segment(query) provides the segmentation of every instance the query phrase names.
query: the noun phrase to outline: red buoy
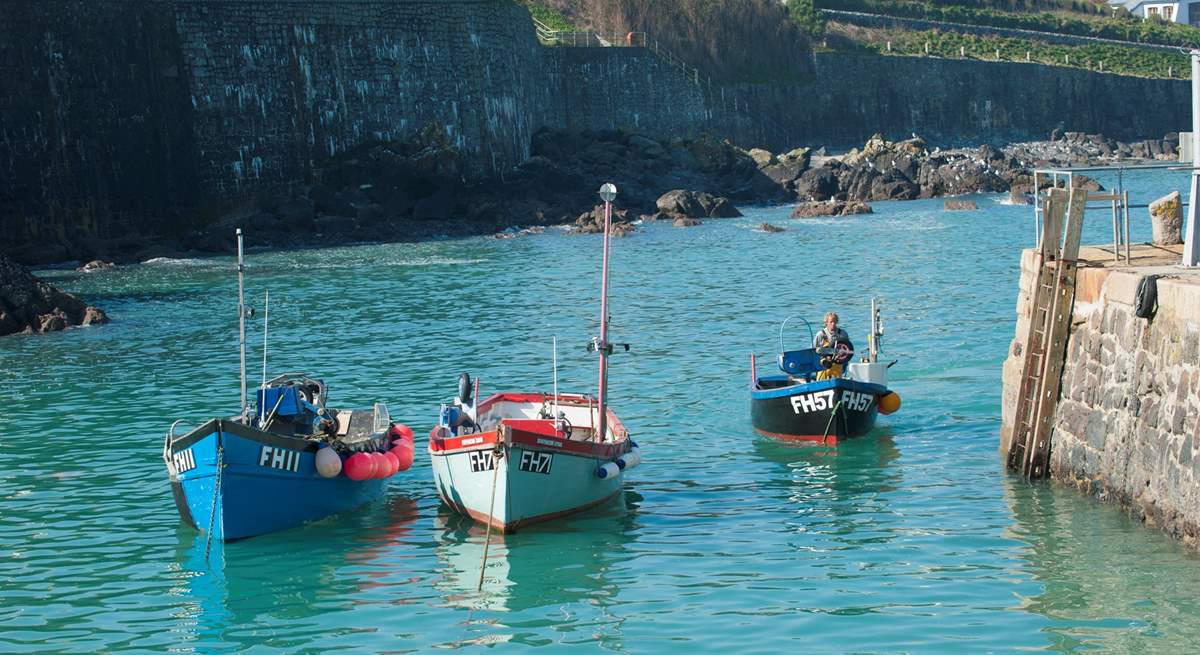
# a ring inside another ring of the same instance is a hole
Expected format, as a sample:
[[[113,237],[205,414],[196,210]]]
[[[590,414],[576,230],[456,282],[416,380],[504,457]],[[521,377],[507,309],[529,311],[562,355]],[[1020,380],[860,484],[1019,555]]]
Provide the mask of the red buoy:
[[[387,473],[385,477],[389,477],[397,473],[400,467],[400,460],[393,452],[385,452],[383,455],[387,464]]]
[[[373,477],[378,479],[387,477],[387,474],[389,466],[383,454],[376,452],[370,453],[370,454],[375,466]]]
[[[374,472],[374,460],[366,453],[356,453],[345,460],[343,467],[343,471],[349,479],[356,481],[362,481],[371,478]]]
[[[405,438],[411,441],[414,437],[414,431],[408,426],[402,423],[392,424],[389,430],[390,435],[395,438]]]
[[[399,466],[398,470],[403,471],[407,470],[412,466],[414,457],[414,450],[411,441],[402,441],[388,452],[397,458]]]

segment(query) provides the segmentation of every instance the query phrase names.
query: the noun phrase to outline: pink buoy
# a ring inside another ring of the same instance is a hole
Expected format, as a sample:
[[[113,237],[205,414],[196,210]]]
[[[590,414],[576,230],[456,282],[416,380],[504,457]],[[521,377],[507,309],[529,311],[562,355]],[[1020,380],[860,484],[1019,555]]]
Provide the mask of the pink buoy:
[[[387,475],[384,477],[389,477],[398,472],[400,465],[400,459],[392,452],[383,453],[383,455],[387,463]]]
[[[414,457],[414,450],[411,442],[401,442],[400,444],[392,448],[389,452],[397,458],[399,465],[398,471],[403,471],[407,470],[412,466]]]
[[[353,455],[346,460],[343,467],[344,472],[349,479],[356,481],[362,481],[368,479],[373,476],[374,470],[374,460],[366,453],[359,452]]]

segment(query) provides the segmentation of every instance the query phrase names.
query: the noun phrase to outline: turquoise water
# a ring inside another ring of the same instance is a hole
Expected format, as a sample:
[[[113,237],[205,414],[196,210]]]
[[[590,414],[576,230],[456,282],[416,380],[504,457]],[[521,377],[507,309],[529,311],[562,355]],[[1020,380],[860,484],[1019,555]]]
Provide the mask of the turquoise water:
[[[613,340],[632,342],[633,352],[613,356],[611,392],[615,407],[648,458],[626,481],[623,503],[492,541],[482,593],[476,592],[485,532],[439,508],[423,447],[414,469],[393,479],[386,498],[361,510],[289,531],[215,547],[206,565],[204,537],[180,525],[159,454],[170,421],[233,413],[237,405],[236,279],[229,259],[159,261],[94,275],[49,271],[44,275],[106,309],[115,320],[108,326],[0,342],[0,652],[415,652],[439,647],[538,646],[545,652],[829,653],[1186,652],[1200,639],[1200,558],[1169,539],[1069,489],[1027,484],[1005,475],[997,452],[1001,365],[1012,337],[1019,251],[1032,237],[1030,210],[979,195],[980,212],[942,212],[940,200],[877,204],[875,216],[791,222],[786,207],[749,209],[746,216],[681,230],[657,223],[614,243]],[[328,380],[334,404],[366,406],[379,399],[424,435],[464,369],[481,378],[483,392],[551,387],[551,337],[558,337],[561,388],[592,391],[596,364],[583,345],[596,332],[600,238],[548,232],[509,240],[478,239],[249,254],[248,294],[262,316],[262,292],[271,290],[269,371],[307,370]],[[871,294],[882,299],[887,331],[884,350],[905,405],[872,436],[831,449],[780,445],[754,436],[748,421],[749,352],[774,353],[779,320],[794,312],[814,319],[835,308],[853,337],[863,342]],[[1129,180],[1142,200],[1184,179],[1165,173]],[[261,324],[250,328],[252,381],[261,375]],[[1085,243],[1107,239],[1106,216],[1090,217]],[[1148,239],[1148,223],[1138,209],[1133,239]],[[764,219],[789,229],[779,235],[754,231]]]

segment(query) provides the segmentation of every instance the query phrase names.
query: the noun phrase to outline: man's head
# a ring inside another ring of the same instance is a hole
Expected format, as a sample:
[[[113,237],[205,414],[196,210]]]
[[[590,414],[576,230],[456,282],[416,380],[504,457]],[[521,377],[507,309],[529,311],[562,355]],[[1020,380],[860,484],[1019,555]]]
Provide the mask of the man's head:
[[[834,312],[831,311],[826,313],[824,317],[824,325],[827,330],[831,331],[836,330],[839,319],[838,315]]]

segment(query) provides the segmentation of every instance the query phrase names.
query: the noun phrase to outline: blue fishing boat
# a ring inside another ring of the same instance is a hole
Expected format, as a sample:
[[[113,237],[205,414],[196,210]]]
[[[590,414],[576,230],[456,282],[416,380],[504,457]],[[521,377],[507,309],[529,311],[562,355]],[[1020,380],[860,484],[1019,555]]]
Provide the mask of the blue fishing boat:
[[[176,421],[167,432],[162,454],[176,505],[184,523],[226,542],[289,528],[360,506],[382,495],[388,477],[412,466],[412,430],[391,421],[386,405],[377,402],[371,410],[337,410],[326,406],[327,388],[322,380],[300,373],[287,373],[265,380],[257,392],[253,409],[246,404],[245,357],[245,308],[243,300],[242,236],[238,229],[239,306],[242,356],[242,412],[231,418],[213,418],[177,437],[176,430],[181,421]]]
[[[810,345],[813,341],[812,325],[800,317],[788,317],[780,326],[780,352],[776,361],[782,374],[758,376],[755,356],[751,354],[751,417],[754,430],[763,435],[789,441],[807,441],[834,444],[843,439],[864,435],[874,427],[878,414],[889,414],[899,409],[900,397],[887,387],[887,371],[896,361],[884,365],[877,360],[883,332],[876,301],[872,300],[868,353],[858,362],[848,363],[845,375],[831,375],[826,371],[831,362],[849,362],[854,353],[849,344],[839,344],[835,347],[787,349],[783,343],[788,322],[797,319],[807,327]]]

